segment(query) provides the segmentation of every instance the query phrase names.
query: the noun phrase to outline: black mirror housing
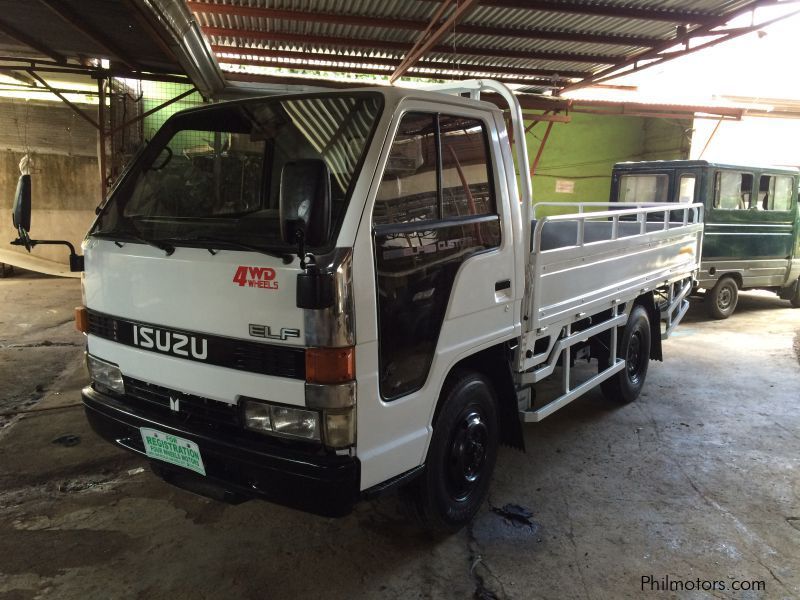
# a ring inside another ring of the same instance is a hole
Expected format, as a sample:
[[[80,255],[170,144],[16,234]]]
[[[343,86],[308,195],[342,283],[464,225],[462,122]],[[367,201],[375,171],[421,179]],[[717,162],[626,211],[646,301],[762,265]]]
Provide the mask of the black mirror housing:
[[[29,174],[24,174],[19,177],[12,209],[12,224],[19,233],[20,229],[26,232],[30,232],[31,222],[31,178]]]
[[[333,273],[321,273],[315,264],[314,266],[297,275],[296,294],[296,305],[298,308],[317,309],[324,309],[333,306],[335,301],[335,277]]]
[[[304,159],[287,162],[282,168],[280,185],[279,204],[282,240],[286,243],[298,243],[298,233],[301,233],[304,245],[312,246],[323,246],[327,241],[330,233],[331,217],[331,190],[329,169],[324,161],[319,159]]]

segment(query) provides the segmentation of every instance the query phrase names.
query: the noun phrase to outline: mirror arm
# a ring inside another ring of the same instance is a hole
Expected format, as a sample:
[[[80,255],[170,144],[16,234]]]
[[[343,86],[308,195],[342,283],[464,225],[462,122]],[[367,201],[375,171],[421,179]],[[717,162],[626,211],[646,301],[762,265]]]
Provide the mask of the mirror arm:
[[[314,259],[313,255],[307,255],[305,248],[305,234],[303,230],[298,228],[295,233],[295,239],[297,243],[298,247],[297,253],[300,260],[300,265],[301,269],[306,270],[308,264],[307,260],[310,256],[312,265],[314,263]]]
[[[84,269],[84,257],[76,253],[74,245],[70,242],[65,240],[33,240],[21,235],[17,239],[10,242],[11,245],[22,246],[26,248],[29,252],[38,245],[63,245],[67,246],[70,252],[70,272],[82,272]]]

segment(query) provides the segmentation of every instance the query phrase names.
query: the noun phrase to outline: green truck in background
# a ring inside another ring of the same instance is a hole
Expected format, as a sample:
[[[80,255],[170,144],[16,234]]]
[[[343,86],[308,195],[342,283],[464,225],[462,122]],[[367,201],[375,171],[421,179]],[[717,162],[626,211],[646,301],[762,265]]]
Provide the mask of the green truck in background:
[[[713,163],[701,160],[673,160],[665,161],[623,162],[615,165],[612,173],[611,202],[651,202],[702,203],[704,207],[704,231],[701,268],[698,274],[698,287],[706,290],[706,303],[710,317],[721,319],[729,317],[736,308],[739,290],[764,289],[773,291],[796,308],[800,307],[800,217],[798,211],[798,183],[800,172],[792,168],[760,167]]]

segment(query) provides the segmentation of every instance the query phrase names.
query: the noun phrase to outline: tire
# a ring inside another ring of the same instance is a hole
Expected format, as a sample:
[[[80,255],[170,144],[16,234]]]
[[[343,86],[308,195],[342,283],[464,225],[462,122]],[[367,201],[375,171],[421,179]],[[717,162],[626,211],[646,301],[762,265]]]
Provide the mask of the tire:
[[[603,395],[609,400],[622,403],[629,403],[637,399],[644,385],[649,364],[651,344],[651,335],[650,320],[646,309],[640,305],[635,305],[631,312],[618,344],[618,357],[625,357],[626,367],[618,373],[600,384]],[[610,360],[606,357],[605,361],[600,361],[601,368],[607,368]]]
[[[442,404],[434,426],[432,438],[425,464],[425,471],[413,489],[411,498],[423,526],[434,533],[454,533],[470,522],[485,500],[496,461],[498,442],[498,425],[495,393],[489,381],[477,372],[458,371],[450,376],[441,397]]]
[[[800,308],[800,280],[799,278],[794,287],[794,291],[793,295],[789,299],[790,303],[793,308]]]
[[[708,313],[711,318],[718,319],[725,319],[731,316],[735,310],[738,302],[738,286],[735,280],[729,276],[724,276],[718,280],[714,287],[706,293],[705,301]]]

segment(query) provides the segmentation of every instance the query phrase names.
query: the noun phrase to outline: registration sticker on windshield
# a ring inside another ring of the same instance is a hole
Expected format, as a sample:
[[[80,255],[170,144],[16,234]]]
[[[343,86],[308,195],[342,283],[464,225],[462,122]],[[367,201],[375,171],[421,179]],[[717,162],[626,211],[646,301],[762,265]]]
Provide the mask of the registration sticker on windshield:
[[[202,475],[206,475],[205,469],[198,445],[192,441],[149,428],[139,428],[143,440],[146,453],[148,457],[189,469]]]

